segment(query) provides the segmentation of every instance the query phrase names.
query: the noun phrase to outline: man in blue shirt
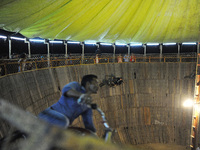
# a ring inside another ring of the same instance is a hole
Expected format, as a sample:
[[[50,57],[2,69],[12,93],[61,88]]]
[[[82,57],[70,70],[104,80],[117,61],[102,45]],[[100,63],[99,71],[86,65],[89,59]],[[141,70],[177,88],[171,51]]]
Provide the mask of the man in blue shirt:
[[[96,93],[97,93],[99,85],[98,86],[97,76],[95,75],[89,74],[91,75],[86,75],[82,77],[81,85],[77,82],[70,82],[69,84],[65,85],[63,89],[62,90],[62,94],[58,102],[49,107],[43,111],[38,115],[39,118],[44,120],[49,123],[55,125],[65,128],[67,128],[75,119],[81,115],[82,116],[85,127],[87,129],[93,132],[97,132],[93,124],[92,113],[92,109],[87,106],[90,104],[92,103],[91,94]]]

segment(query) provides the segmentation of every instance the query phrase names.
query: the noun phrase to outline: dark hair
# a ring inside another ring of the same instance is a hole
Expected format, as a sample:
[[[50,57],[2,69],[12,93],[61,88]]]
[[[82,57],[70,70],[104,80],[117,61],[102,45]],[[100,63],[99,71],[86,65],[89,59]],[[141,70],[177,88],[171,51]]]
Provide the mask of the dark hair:
[[[85,87],[87,82],[91,82],[94,78],[97,79],[97,76],[92,74],[87,75],[83,76],[81,83],[82,86]]]

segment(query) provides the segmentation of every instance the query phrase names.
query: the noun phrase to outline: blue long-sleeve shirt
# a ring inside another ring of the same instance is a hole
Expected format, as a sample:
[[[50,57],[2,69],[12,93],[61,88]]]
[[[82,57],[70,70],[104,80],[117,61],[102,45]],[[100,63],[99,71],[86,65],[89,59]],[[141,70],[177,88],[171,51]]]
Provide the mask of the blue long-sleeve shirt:
[[[87,105],[83,104],[82,105],[77,103],[77,98],[72,97],[68,97],[64,96],[64,92],[65,93],[72,89],[82,93],[86,93],[86,91],[84,87],[79,84],[80,83],[73,81],[75,82],[70,82],[69,84],[65,85],[63,89],[62,90],[62,94],[58,102],[52,105],[51,107],[55,110],[63,114],[69,118],[70,122],[71,125],[72,123],[75,119],[81,115],[83,119],[84,124],[86,129],[88,129],[94,132],[96,132],[96,130],[93,123],[92,114],[92,109],[87,107]]]

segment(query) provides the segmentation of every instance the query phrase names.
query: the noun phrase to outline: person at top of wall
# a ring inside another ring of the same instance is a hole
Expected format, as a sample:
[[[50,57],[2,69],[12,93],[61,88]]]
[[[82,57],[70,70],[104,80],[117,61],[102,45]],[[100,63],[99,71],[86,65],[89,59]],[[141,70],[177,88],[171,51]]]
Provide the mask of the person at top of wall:
[[[18,72],[20,72],[25,71],[26,63],[27,56],[26,53],[22,53],[20,56],[20,58],[18,62],[19,66],[18,68]]]
[[[118,62],[118,63],[122,63],[122,57],[120,53],[117,58]]]
[[[130,60],[130,62],[135,62],[136,58],[133,53],[131,53]]]
[[[100,63],[99,62],[99,54],[96,54],[95,61],[96,64]]]
[[[128,54],[125,54],[124,57],[124,62],[129,62],[129,58]]]

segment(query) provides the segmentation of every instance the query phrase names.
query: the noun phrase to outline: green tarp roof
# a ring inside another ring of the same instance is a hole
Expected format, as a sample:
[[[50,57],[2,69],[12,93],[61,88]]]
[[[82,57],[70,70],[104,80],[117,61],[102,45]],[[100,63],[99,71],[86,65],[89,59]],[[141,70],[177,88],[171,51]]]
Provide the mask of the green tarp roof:
[[[200,0],[0,0],[0,28],[9,31],[19,32],[28,38],[39,37],[49,39],[58,39],[79,41],[92,40],[100,42],[123,42],[127,43],[134,42],[140,42],[144,43],[149,42],[195,42],[200,41]]]

